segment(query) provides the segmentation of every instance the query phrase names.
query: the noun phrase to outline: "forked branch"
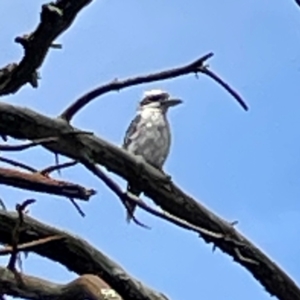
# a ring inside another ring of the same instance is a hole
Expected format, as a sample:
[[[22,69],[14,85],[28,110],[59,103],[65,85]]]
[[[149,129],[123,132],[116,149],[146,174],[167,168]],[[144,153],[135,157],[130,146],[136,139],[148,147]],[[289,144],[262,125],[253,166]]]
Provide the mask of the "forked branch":
[[[27,34],[21,37],[17,37],[15,41],[23,46],[25,54],[20,63],[13,63],[8,65],[0,70],[0,96],[3,95],[17,92],[24,84],[29,83],[36,88],[39,77],[37,70],[42,64],[48,52],[56,38],[70,27],[76,16],[85,6],[89,4],[93,0],[58,0],[44,5],[43,4],[42,9],[40,22],[35,31],[30,34]]]
[[[60,117],[69,122],[71,121],[75,114],[94,99],[102,95],[112,91],[119,91],[122,89],[133,86],[152,82],[156,81],[169,79],[193,73],[195,74],[202,73],[207,75],[218,83],[234,97],[243,108],[243,109],[248,110],[248,107],[245,102],[237,92],[226,83],[219,77],[211,71],[208,71],[208,68],[205,64],[206,61],[213,56],[213,53],[209,53],[194,61],[186,65],[179,67],[163,71],[145,75],[135,77],[122,80],[115,80],[109,83],[103,85],[87,93],[82,96],[68,107],[65,110],[60,116]]]
[[[58,236],[62,238],[51,242],[51,247],[45,247],[42,245],[31,245],[30,250],[44,257],[46,257],[63,265],[71,271],[73,271],[79,275],[89,274],[93,274],[98,276],[102,279],[113,289],[126,300],[167,300],[167,298],[162,294],[153,290],[131,276],[119,265],[104,254],[79,237],[66,232],[44,224],[28,216],[24,216],[23,224],[25,229],[20,234],[19,240],[20,248],[26,243],[34,241],[41,240],[50,236]],[[18,221],[18,215],[14,212],[9,212],[0,210],[0,243],[6,244],[10,244],[11,240],[11,233],[13,229]],[[107,293],[108,295],[113,293]]]

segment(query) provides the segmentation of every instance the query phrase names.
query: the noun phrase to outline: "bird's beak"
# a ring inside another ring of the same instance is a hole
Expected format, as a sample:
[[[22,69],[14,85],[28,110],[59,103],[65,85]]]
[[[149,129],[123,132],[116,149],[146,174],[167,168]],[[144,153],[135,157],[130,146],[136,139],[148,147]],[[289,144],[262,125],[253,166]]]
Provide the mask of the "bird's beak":
[[[165,104],[168,108],[169,107],[175,106],[184,102],[180,99],[174,98],[172,98],[167,100],[166,99]]]

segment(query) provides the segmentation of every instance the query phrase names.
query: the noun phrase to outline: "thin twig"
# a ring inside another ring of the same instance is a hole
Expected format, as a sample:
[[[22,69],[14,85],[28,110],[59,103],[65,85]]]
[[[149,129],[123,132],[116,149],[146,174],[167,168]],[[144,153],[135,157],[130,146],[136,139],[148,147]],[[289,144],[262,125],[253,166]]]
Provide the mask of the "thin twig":
[[[142,223],[138,220],[136,218],[133,214],[127,202],[128,198],[128,197],[116,183],[111,179],[98,167],[88,159],[86,159],[81,161],[85,166],[88,170],[89,170],[106,184],[118,197],[121,201],[132,218],[133,221],[138,225],[145,228],[150,229],[148,226]]]
[[[209,230],[193,225],[186,221],[168,213],[169,212],[163,211],[159,211],[151,207],[141,200],[141,199],[134,195],[130,193],[126,193],[127,195],[127,200],[137,205],[144,210],[153,215],[170,222],[181,227],[185,229],[191,230],[200,234],[202,234],[210,237],[216,239],[223,239],[225,234],[213,232]]]
[[[37,247],[48,243],[54,241],[60,240],[64,238],[63,236],[55,235],[54,236],[50,236],[45,238],[40,239],[25,243],[17,245],[17,248],[18,252],[23,251],[31,251]],[[4,248],[0,249],[0,256],[9,255],[7,254],[12,254],[14,250],[12,246],[5,246]]]
[[[83,211],[80,207],[78,203],[72,198],[69,198],[69,199],[78,212],[82,217],[85,217],[85,213]]]
[[[31,173],[38,172],[37,170],[30,166],[20,162],[10,159],[2,157],[0,157],[0,161],[1,161],[14,166],[19,167],[28,171],[33,172]]]
[[[9,151],[11,152],[16,151],[20,151],[24,150],[40,145],[46,145],[49,143],[58,142],[59,138],[67,136],[86,135],[93,135],[93,132],[87,131],[75,130],[71,130],[73,131],[64,132],[59,134],[59,136],[49,137],[33,140],[20,145],[0,145],[0,151]]]
[[[61,169],[70,167],[75,165],[79,162],[75,160],[74,160],[60,164],[56,164],[48,167],[38,172],[41,173],[43,175],[49,174],[54,171],[57,170],[61,170]]]
[[[99,87],[87,93],[82,96],[68,107],[65,110],[60,116],[60,117],[69,122],[71,121],[75,114],[94,99],[106,93],[113,91],[119,91],[122,89],[132,86],[151,82],[155,81],[168,79],[192,73],[199,73],[208,74],[207,70],[207,66],[204,66],[204,64],[207,60],[213,56],[213,53],[208,53],[195,61],[186,65],[168,70],[151,74],[130,78],[123,80],[115,80]],[[214,78],[213,76],[209,76],[215,80],[223,86],[242,106],[245,110],[249,109],[245,103],[239,95],[231,88],[223,82],[220,82],[219,78]]]
[[[54,153],[55,161],[55,165],[59,165],[59,157],[58,153]],[[57,170],[58,175],[61,175],[60,169]]]
[[[46,137],[48,138],[44,138],[35,140],[19,145],[0,145],[0,151],[20,151],[24,150],[40,145],[45,145],[45,144],[54,142],[58,140],[58,137]]]
[[[201,69],[201,73],[205,74],[221,85],[226,91],[234,97],[243,108],[243,109],[247,111],[249,108],[239,94],[228,84],[215,73],[207,68],[206,66],[205,68]]]

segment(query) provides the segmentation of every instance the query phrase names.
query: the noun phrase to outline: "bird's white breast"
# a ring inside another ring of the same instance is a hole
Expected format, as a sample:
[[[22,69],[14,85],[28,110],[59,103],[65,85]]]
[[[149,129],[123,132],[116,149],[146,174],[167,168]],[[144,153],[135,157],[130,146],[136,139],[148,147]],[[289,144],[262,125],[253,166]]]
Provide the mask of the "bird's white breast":
[[[170,144],[170,135],[169,126],[164,114],[163,115],[162,111],[156,108],[148,108],[150,107],[142,109],[144,110],[139,111],[141,117],[140,126],[137,134],[138,136],[137,141],[133,147],[130,147],[132,152],[141,155],[151,164],[158,167],[162,166],[169,152]]]
[[[146,123],[146,127],[158,126],[164,121],[162,112],[158,109],[154,108],[149,108],[142,110],[140,113],[141,117]]]

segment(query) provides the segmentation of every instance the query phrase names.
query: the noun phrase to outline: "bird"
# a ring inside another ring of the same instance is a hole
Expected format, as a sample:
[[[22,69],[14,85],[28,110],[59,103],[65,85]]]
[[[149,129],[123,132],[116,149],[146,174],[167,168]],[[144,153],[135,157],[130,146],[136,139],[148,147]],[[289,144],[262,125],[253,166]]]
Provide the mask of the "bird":
[[[167,116],[168,109],[184,102],[180,99],[171,97],[169,93],[160,89],[153,89],[144,92],[141,100],[138,105],[134,119],[130,123],[125,135],[122,148],[135,155],[140,156],[149,164],[161,171],[170,151],[171,141],[171,131]],[[129,223],[132,218],[136,205],[131,202],[127,202],[127,222]],[[128,181],[127,187],[127,191],[139,197],[142,192]]]

